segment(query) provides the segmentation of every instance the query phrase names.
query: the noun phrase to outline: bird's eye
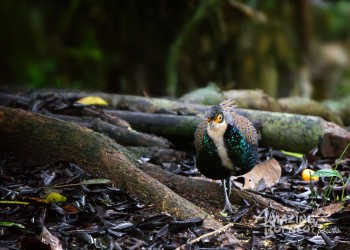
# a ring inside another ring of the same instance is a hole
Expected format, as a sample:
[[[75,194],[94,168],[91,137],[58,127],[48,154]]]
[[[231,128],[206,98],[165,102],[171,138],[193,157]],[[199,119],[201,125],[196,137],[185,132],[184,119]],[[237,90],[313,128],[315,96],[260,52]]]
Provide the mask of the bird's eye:
[[[217,123],[221,123],[223,120],[223,116],[221,113],[217,116],[216,121]]]

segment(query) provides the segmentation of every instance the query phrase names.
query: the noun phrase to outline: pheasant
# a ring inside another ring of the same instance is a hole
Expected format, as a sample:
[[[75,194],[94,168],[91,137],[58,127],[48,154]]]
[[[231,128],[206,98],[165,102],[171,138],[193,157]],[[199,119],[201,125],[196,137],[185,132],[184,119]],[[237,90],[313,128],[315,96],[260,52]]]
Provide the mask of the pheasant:
[[[258,158],[258,134],[252,123],[246,118],[237,114],[234,110],[236,106],[232,100],[226,100],[212,107],[206,115],[204,120],[198,126],[195,133],[196,166],[201,173],[208,178],[222,181],[222,185],[224,189],[225,205],[223,211],[233,212],[233,208],[228,198],[231,192],[231,184],[230,177],[235,176],[242,175],[248,172],[257,164]],[[226,181],[229,185],[227,194]]]

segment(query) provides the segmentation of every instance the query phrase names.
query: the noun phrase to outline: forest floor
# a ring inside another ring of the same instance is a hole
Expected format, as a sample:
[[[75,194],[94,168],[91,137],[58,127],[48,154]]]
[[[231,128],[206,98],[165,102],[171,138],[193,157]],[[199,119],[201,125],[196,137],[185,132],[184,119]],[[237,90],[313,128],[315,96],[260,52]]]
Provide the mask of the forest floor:
[[[276,212],[273,207],[262,208],[253,203],[244,200],[233,214],[220,214],[220,205],[214,208],[214,216],[225,225],[230,225],[229,229],[241,243],[234,243],[219,234],[210,235],[211,230],[202,227],[203,219],[195,218],[180,220],[165,213],[161,213],[154,208],[154,204],[146,203],[128,194],[128,190],[117,188],[109,180],[101,179],[86,172],[83,167],[72,161],[67,161],[45,166],[30,166],[25,163],[18,164],[7,159],[0,160],[0,249],[102,249],[174,249],[182,247],[189,249],[350,249],[350,230],[349,181],[350,159],[346,157],[336,159],[320,157],[315,149],[304,155],[290,153],[266,147],[259,147],[260,163],[272,158],[278,161],[282,169],[282,177],[274,186],[268,187],[262,182],[254,191],[265,197],[297,211],[296,216]],[[164,154],[153,155],[149,153],[139,154],[140,161],[154,163],[165,171],[191,178],[203,178],[195,167],[193,145],[189,143],[186,147],[172,149],[183,153],[181,159]],[[317,180],[303,180],[302,173],[305,169],[322,170],[324,174]],[[47,103],[33,101],[19,107],[37,112],[47,106]],[[18,101],[16,106],[12,100],[6,106],[19,108]],[[73,110],[77,107],[67,105],[63,108]],[[209,234],[201,239],[198,237]]]

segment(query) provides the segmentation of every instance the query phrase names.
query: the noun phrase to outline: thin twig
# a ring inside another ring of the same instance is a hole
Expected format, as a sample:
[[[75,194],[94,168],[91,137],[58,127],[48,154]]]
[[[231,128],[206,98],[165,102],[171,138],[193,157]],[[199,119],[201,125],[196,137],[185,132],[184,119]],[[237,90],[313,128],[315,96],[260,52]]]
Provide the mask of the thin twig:
[[[42,186],[38,188],[40,188],[44,189],[55,188],[62,188],[76,186],[78,186],[84,184],[80,182],[80,183],[64,184],[60,185],[48,186]]]
[[[194,239],[189,241],[185,244],[180,246],[181,247],[176,248],[176,250],[180,250],[183,247],[187,245],[191,245],[201,240],[211,236],[219,234],[227,230],[231,227],[234,226],[235,223],[232,223],[232,222],[218,229],[208,233],[202,235]]]

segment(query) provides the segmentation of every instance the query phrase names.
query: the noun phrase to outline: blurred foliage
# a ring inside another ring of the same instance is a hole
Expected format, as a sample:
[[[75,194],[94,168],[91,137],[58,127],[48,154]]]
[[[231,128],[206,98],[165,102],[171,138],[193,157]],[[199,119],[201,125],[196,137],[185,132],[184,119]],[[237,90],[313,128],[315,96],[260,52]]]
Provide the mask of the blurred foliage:
[[[223,0],[188,0],[166,1],[153,0],[145,1],[137,0],[121,1],[73,0],[69,1],[19,0],[1,0],[0,5],[0,30],[2,58],[0,62],[0,84],[14,84],[31,88],[80,88],[134,94],[167,95],[180,95],[192,89],[204,86],[209,82],[216,82],[222,89],[237,88],[260,88],[272,96],[303,95],[321,99],[326,97],[349,94],[349,65],[350,3],[346,1],[298,0],[293,1]],[[339,54],[331,52],[332,57],[322,52],[323,47],[330,43]]]

